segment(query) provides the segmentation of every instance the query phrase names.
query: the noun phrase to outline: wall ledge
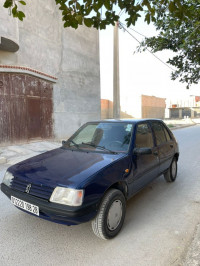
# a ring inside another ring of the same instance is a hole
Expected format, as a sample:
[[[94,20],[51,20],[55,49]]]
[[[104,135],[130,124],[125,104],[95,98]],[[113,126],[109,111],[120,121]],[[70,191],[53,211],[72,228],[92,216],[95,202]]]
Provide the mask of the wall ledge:
[[[44,73],[34,69],[27,67],[20,66],[6,65],[0,65],[0,73],[16,73],[27,74],[46,80],[55,83],[57,82],[57,78],[48,74]]]

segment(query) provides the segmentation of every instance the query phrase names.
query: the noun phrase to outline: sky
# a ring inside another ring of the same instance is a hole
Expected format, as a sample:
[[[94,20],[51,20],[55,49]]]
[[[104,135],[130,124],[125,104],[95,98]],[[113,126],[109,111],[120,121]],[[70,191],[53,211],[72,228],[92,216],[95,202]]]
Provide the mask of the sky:
[[[175,101],[175,99],[185,98],[191,95],[200,95],[200,85],[194,85],[188,90],[186,89],[186,85],[177,81],[172,81],[170,77],[171,69],[162,63],[149,52],[135,53],[134,52],[139,44],[126,32],[121,29],[119,32],[120,76],[120,94],[122,103],[128,98],[143,94],[166,98],[171,101]],[[112,100],[113,94],[113,26],[110,26],[105,30],[100,31],[100,59],[101,81],[101,98]],[[148,37],[156,35],[156,28],[152,25],[148,25],[142,20],[140,20],[135,27],[130,27]],[[161,52],[157,52],[156,54],[162,61],[166,62],[173,54],[172,52],[166,50]],[[130,29],[128,29],[130,33],[134,35],[140,42],[144,38]],[[124,22],[122,17],[121,22]]]

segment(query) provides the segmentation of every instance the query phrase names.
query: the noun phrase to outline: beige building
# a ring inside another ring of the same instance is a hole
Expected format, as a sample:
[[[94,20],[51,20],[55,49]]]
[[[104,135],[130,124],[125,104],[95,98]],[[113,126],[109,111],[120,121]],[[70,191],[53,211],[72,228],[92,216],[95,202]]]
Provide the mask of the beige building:
[[[120,114],[120,118],[157,118],[164,119],[165,117],[165,111],[166,107],[165,98],[161,98],[153,96],[141,95],[142,96],[137,96],[133,99],[127,97],[126,101],[122,102]],[[102,119],[106,119],[113,118],[113,102],[105,99],[101,99],[101,117]]]

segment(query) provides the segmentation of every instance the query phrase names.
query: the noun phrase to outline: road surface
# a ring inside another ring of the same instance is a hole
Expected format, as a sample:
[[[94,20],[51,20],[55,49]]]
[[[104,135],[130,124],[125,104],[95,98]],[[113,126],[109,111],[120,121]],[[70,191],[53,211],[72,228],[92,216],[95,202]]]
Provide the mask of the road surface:
[[[200,125],[176,130],[174,132],[180,146],[180,159],[178,165],[178,176],[175,183],[169,184],[165,182],[163,176],[159,178],[130,200],[127,205],[127,212],[124,226],[121,232],[115,239],[108,241],[100,240],[93,234],[90,223],[86,223],[81,225],[68,227],[43,220],[27,214],[20,211],[12,205],[4,194],[0,192],[0,265],[82,265],[113,265],[156,266],[183,265],[182,262],[194,236],[196,226],[200,221]]]

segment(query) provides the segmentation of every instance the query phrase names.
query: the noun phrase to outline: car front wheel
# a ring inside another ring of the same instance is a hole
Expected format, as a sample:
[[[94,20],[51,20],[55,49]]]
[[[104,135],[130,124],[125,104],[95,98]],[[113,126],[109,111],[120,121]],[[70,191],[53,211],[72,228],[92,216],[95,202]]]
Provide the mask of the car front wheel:
[[[92,222],[92,228],[95,234],[99,237],[106,240],[115,237],[120,231],[123,225],[126,209],[126,202],[125,198],[123,194],[120,190],[114,189],[110,189],[105,195],[100,206],[98,213],[94,220]]]
[[[174,182],[176,180],[177,172],[177,159],[174,157],[170,166],[166,173],[164,175],[165,180],[168,182]]]

